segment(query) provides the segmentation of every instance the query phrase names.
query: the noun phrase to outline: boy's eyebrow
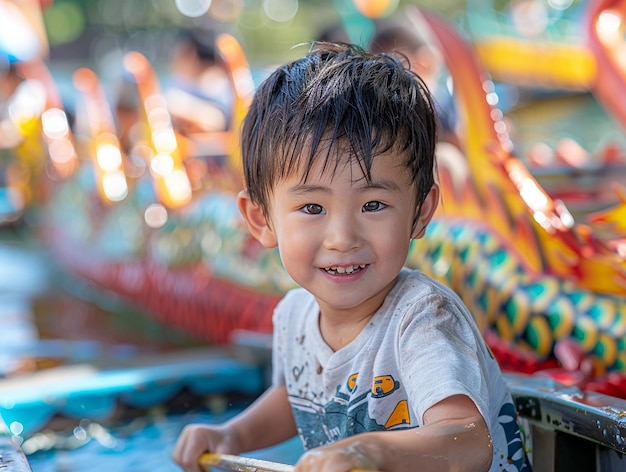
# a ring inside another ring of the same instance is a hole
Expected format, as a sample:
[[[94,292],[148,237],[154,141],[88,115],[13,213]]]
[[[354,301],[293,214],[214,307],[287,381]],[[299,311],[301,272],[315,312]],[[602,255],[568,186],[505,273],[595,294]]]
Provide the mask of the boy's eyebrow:
[[[356,189],[359,191],[364,191],[374,189],[379,189],[383,190],[396,191],[400,190],[400,186],[394,181],[389,179],[385,179],[369,182],[364,179],[360,181],[360,185],[356,185]],[[328,186],[315,184],[301,183],[292,186],[288,188],[289,193],[298,194],[305,194],[311,192],[324,192],[329,193],[330,189]]]
[[[400,186],[393,180],[387,179],[378,180],[367,182],[360,187],[364,190],[371,189],[375,189],[390,190],[395,191],[400,190]]]
[[[288,192],[292,194],[302,194],[302,195],[313,192],[325,192],[330,193],[330,188],[326,186],[314,184],[301,183],[289,187]]]

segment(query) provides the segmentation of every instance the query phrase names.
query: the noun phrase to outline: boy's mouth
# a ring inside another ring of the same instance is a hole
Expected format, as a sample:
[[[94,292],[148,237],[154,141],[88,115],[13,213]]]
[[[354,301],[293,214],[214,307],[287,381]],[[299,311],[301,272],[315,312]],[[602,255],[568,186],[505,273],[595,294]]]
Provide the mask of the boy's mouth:
[[[341,275],[345,274],[348,275],[359,271],[366,267],[365,263],[360,265],[340,266],[335,266],[324,268],[327,273],[331,275],[335,275],[339,274]]]

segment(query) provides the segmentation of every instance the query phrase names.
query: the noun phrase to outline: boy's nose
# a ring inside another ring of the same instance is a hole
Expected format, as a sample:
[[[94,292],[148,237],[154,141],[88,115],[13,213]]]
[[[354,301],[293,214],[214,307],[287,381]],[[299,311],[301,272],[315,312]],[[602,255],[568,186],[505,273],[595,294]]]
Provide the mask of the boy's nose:
[[[327,225],[324,241],[325,248],[343,252],[347,252],[354,249],[361,247],[363,241],[362,236],[357,223],[347,218],[336,218]]]

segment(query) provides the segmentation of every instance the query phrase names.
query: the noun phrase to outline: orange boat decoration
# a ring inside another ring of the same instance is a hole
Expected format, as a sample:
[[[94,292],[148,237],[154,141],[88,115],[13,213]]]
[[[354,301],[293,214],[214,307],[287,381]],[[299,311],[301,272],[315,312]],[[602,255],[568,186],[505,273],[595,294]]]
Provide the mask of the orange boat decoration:
[[[227,62],[236,99],[232,122],[229,129],[208,137],[180,133],[149,62],[135,51],[126,57],[125,66],[135,81],[139,98],[137,132],[131,133],[127,149],[122,149],[111,126],[111,107],[104,103],[96,75],[82,68],[74,76],[84,111],[71,138],[80,157],[73,172],[48,174],[48,191],[37,213],[40,217],[37,230],[55,256],[68,271],[126,299],[166,323],[180,327],[212,343],[227,343],[236,329],[270,334],[272,310],[284,292],[295,285],[282,268],[277,252],[263,249],[246,231],[234,198],[241,185],[236,132],[253,92],[246,58],[234,36],[221,36],[217,44]],[[553,198],[515,155],[491,81],[475,53],[450,24],[436,15],[415,9],[408,12],[417,27],[429,28],[446,61],[463,121],[462,149],[440,155],[442,205],[425,236],[413,245],[406,265],[420,269],[453,288],[471,309],[503,369],[529,373],[539,371],[570,384],[626,398],[626,231],[623,224],[626,205],[625,190],[618,190],[617,203],[583,224],[576,221],[565,204]],[[209,137],[222,143],[225,156],[204,155],[199,150]],[[36,143],[52,149],[39,130],[23,132],[24,143]],[[45,82],[48,93],[54,94],[54,84]]]

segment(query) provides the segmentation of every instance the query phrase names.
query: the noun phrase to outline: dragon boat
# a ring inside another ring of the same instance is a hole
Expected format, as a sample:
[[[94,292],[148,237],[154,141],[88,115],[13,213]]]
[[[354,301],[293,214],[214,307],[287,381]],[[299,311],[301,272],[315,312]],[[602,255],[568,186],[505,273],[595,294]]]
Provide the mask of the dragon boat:
[[[136,131],[127,147],[120,144],[113,108],[105,99],[96,73],[82,68],[73,76],[82,110],[76,114],[76,126],[70,127],[54,83],[41,60],[18,65],[27,82],[43,87],[45,99],[38,112],[25,111],[18,127],[24,138],[15,154],[47,156],[39,165],[43,181],[38,190],[40,205],[31,209],[38,234],[66,271],[130,302],[165,323],[180,327],[211,343],[228,343],[237,331],[270,334],[272,310],[284,292],[295,285],[283,269],[277,252],[265,250],[247,233],[235,202],[235,193],[242,187],[236,134],[254,89],[244,52],[234,37],[222,34],[217,43],[227,62],[236,99],[229,130],[211,135],[179,132],[156,75],[146,58],[135,52],[127,54],[124,66],[136,85],[139,105]],[[568,384],[626,398],[626,190],[617,190],[616,203],[580,223],[565,205],[545,191],[514,152],[490,78],[473,49],[448,22],[431,12],[407,11],[416,27],[428,27],[442,52],[454,85],[463,124],[462,149],[441,150],[439,163],[442,205],[424,237],[412,245],[406,265],[418,268],[453,288],[470,308],[504,370],[550,375]],[[223,149],[217,153],[205,153],[207,140]]]

